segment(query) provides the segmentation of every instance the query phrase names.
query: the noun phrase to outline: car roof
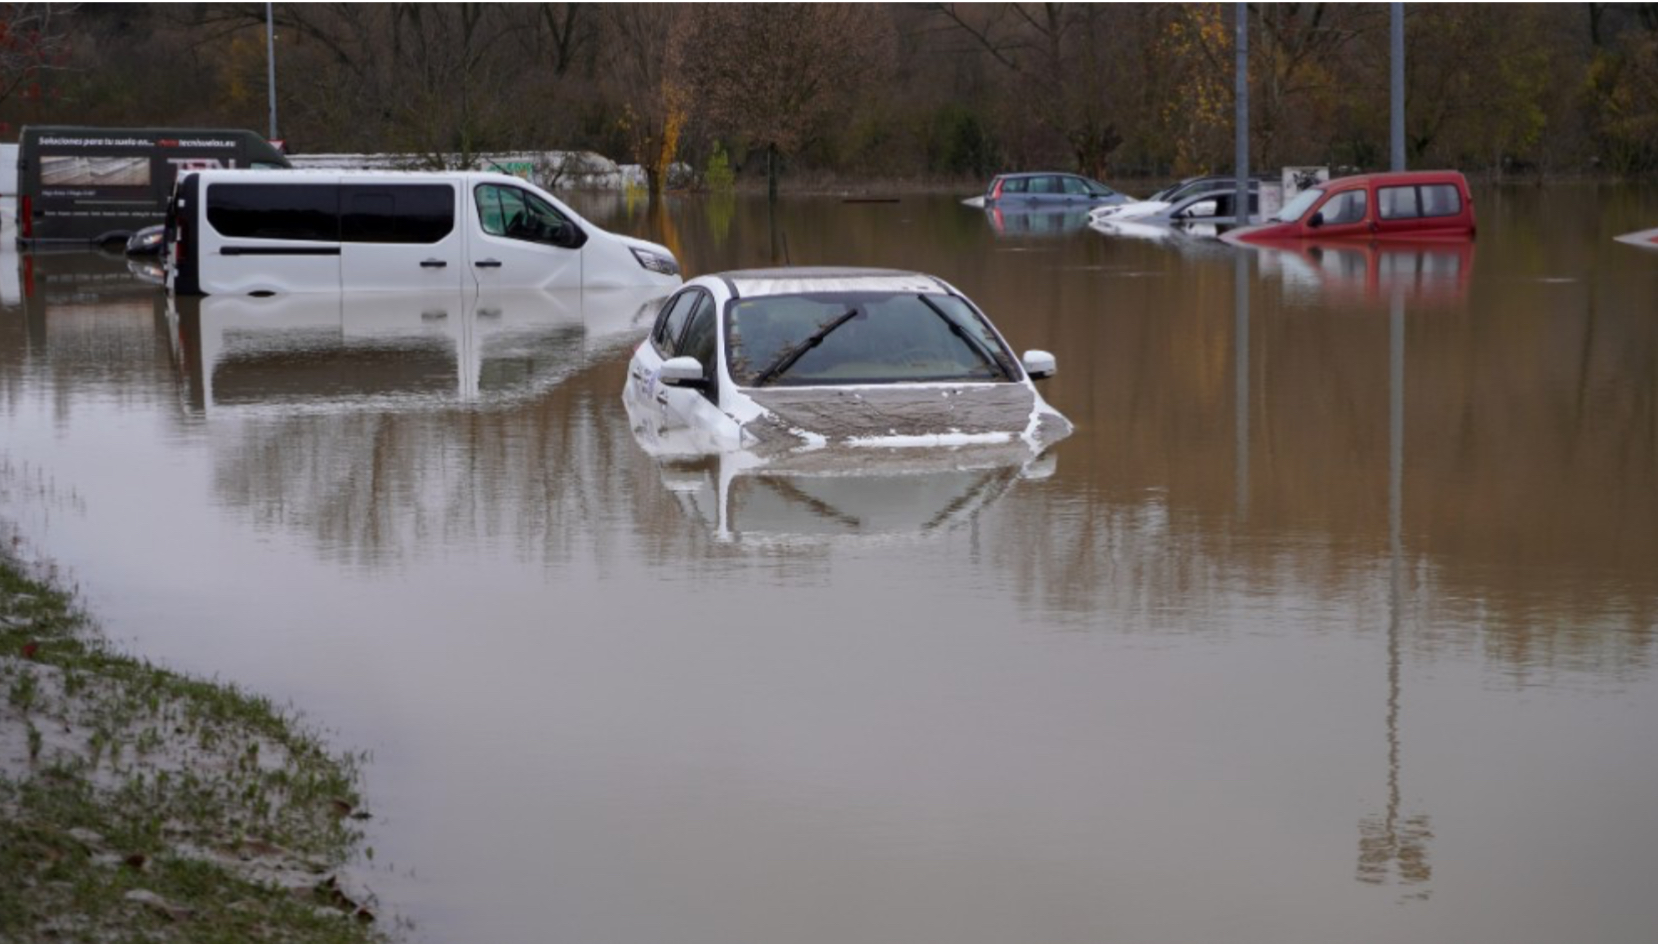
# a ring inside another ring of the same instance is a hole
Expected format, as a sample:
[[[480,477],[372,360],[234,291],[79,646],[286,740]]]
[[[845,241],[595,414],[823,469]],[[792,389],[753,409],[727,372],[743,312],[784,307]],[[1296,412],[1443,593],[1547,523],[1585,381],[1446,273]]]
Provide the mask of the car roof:
[[[998,174],[996,177],[1002,179],[1030,177],[1045,176],[1054,176],[1083,177],[1084,175],[1075,172],[1061,171],[1035,171],[1031,172],[1014,172]]]
[[[936,277],[912,271],[855,267],[806,267],[802,266],[728,271],[710,276],[726,283],[734,297],[748,297],[831,292],[861,292],[876,291],[939,294],[953,294],[951,287]]]

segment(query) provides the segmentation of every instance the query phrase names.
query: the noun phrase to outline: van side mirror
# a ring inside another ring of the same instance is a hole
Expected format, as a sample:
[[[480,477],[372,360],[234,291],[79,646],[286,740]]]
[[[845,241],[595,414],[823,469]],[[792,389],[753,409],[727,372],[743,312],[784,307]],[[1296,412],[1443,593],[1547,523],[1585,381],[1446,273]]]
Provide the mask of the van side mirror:
[[[1324,214],[1321,211],[1312,215],[1308,222],[1309,228],[1318,228],[1325,224]]]
[[[695,358],[690,356],[678,356],[665,361],[660,370],[659,379],[665,386],[696,388],[703,388],[706,384],[703,365]]]
[[[1040,350],[1028,350],[1023,355],[1021,361],[1025,371],[1032,380],[1047,378],[1055,374],[1057,369],[1056,360],[1053,354]]]

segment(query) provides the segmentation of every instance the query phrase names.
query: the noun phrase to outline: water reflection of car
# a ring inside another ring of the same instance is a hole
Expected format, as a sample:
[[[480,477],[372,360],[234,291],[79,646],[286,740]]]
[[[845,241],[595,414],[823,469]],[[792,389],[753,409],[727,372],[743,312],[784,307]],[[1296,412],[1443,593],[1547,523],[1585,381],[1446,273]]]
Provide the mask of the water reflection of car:
[[[1075,174],[1051,172],[1029,172],[996,175],[988,185],[983,198],[983,205],[987,207],[999,205],[1008,208],[1033,208],[1039,206],[1075,206],[1079,208],[1129,202],[1129,197],[1097,181]]]
[[[1397,295],[1415,304],[1456,301],[1466,296],[1474,261],[1474,241],[1328,241],[1286,240],[1273,243],[1249,243],[1259,251],[1259,268],[1263,278],[1281,280],[1289,294],[1311,294],[1324,302],[1341,299],[1387,299]]]
[[[126,241],[125,252],[130,256],[159,256],[165,247],[165,224],[157,224],[142,228],[136,232]]]
[[[1064,207],[1032,209],[1016,209],[997,205],[984,208],[985,215],[993,230],[999,236],[1032,236],[1036,237],[1059,235],[1086,229],[1089,223],[1089,214],[1084,210]]]
[[[663,483],[686,514],[726,542],[754,544],[852,541],[926,535],[968,524],[1021,480],[1045,478],[1053,473],[1057,461],[1051,452],[1038,454],[1005,446],[946,451],[886,450],[828,450],[789,454],[760,462],[747,453],[727,453],[690,460],[669,460],[662,467]]]
[[[1463,174],[1453,171],[1419,171],[1362,175],[1340,178],[1306,190],[1289,200],[1270,221],[1227,234],[1232,241],[1261,242],[1289,239],[1396,239],[1418,240],[1430,238],[1467,239],[1475,234],[1475,222],[1472,198]]]
[[[982,312],[946,282],[924,274],[882,270],[787,268],[731,272],[697,278],[664,303],[655,325],[632,357],[623,395],[632,423],[655,452],[710,453],[743,448],[763,453],[837,445],[886,447],[955,446],[1018,443],[1037,448],[1070,434],[1070,423],[1043,400],[1032,381],[1055,372],[1053,355],[1033,350],[1018,359]]]

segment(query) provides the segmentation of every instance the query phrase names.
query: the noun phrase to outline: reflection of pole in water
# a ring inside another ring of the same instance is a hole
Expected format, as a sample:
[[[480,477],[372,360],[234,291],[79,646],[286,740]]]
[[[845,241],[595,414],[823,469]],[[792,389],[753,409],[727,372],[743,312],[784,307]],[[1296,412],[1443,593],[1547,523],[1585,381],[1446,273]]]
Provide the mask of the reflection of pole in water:
[[[1249,299],[1249,261],[1247,253],[1240,252],[1235,255],[1235,328],[1234,336],[1235,356],[1235,477],[1235,509],[1239,518],[1247,517],[1249,496],[1249,334],[1250,322]]]
[[[1390,314],[1390,478],[1389,482],[1390,584],[1387,641],[1388,663],[1388,692],[1386,718],[1388,749],[1388,799],[1384,816],[1362,818],[1357,878],[1364,883],[1385,884],[1393,870],[1401,884],[1422,886],[1432,877],[1426,846],[1432,836],[1430,818],[1424,813],[1401,818],[1401,745],[1399,731],[1401,676],[1401,613],[1403,604],[1402,538],[1404,406],[1404,304],[1402,295],[1395,289]],[[1426,898],[1429,892],[1425,887],[1413,897]]]

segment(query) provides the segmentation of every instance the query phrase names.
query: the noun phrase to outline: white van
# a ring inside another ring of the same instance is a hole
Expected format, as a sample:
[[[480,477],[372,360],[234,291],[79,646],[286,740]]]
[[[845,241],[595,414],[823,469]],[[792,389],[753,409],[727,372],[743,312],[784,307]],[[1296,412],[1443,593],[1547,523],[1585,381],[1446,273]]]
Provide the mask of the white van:
[[[469,289],[555,289],[679,285],[681,271],[671,252],[661,245],[607,232],[587,221],[556,198],[519,178],[497,173],[460,172],[206,171],[181,176],[168,210],[169,288],[181,295],[254,294],[330,291],[410,291]]]

